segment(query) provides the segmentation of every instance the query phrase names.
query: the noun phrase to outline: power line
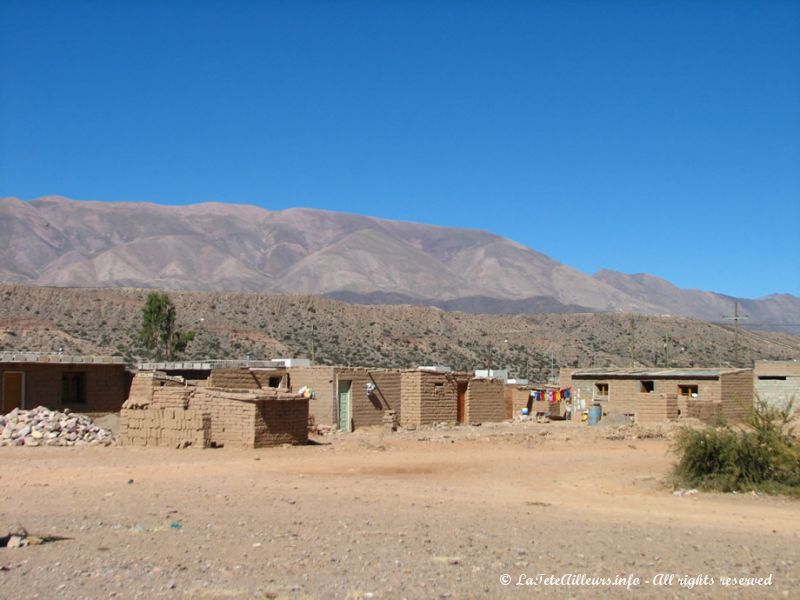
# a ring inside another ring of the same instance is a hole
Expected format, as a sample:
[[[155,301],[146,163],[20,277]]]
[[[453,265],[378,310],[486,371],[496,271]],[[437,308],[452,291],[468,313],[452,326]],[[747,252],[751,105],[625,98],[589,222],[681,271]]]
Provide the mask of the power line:
[[[739,315],[739,302],[735,300],[735,308],[733,316],[728,316],[722,317],[726,320],[733,320],[735,324],[734,337],[734,363],[736,367],[740,366],[739,357],[739,321],[750,317]]]

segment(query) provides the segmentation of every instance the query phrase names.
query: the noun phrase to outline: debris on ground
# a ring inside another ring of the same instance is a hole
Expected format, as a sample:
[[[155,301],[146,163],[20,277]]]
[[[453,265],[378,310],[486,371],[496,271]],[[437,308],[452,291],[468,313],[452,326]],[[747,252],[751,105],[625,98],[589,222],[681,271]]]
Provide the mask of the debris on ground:
[[[85,415],[73,413],[67,408],[63,413],[40,406],[30,410],[15,409],[4,416],[0,416],[0,446],[108,446],[115,443],[116,439],[113,433],[94,424],[91,418]]]

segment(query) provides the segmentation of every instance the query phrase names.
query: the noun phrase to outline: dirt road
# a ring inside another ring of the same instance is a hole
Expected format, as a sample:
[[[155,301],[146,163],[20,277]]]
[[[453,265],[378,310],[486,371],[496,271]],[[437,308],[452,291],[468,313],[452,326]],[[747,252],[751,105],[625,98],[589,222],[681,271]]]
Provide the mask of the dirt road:
[[[583,425],[569,423],[526,424],[395,433],[367,431],[318,438],[318,445],[249,451],[229,449],[183,451],[143,448],[0,448],[0,524],[21,522],[30,532],[68,538],[39,546],[0,550],[0,598],[504,598],[551,597],[700,598],[800,597],[800,502],[767,496],[702,494],[676,497],[664,483],[672,459],[665,439],[609,439]],[[722,578],[771,578],[771,586],[724,585]]]

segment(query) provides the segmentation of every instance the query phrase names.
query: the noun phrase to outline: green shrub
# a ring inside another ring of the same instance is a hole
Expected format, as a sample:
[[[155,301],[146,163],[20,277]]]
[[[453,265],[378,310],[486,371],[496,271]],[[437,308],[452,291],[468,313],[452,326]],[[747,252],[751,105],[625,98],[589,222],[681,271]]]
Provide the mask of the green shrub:
[[[758,398],[745,429],[738,430],[727,427],[719,427],[702,430],[684,428],[677,437],[673,449],[679,457],[673,472],[676,483],[685,486],[725,492],[758,490],[768,493],[780,493],[800,496],[800,443],[795,436],[791,425],[794,409],[794,401],[781,408],[772,407]]]

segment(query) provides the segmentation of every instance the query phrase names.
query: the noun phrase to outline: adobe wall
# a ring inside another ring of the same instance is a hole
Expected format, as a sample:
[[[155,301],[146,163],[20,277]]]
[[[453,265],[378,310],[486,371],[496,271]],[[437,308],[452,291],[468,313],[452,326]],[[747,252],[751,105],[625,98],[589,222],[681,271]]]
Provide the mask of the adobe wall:
[[[678,419],[678,399],[676,394],[640,393],[635,414],[635,419],[638,424],[650,424],[661,423],[667,421],[673,421]]]
[[[292,389],[291,384],[291,379],[286,369],[254,369],[249,370],[260,388],[266,388],[288,391]],[[277,385],[270,385],[277,381]]]
[[[121,410],[121,440],[125,445],[188,446],[205,448],[210,445],[255,448],[286,444],[303,444],[307,443],[308,399],[289,395],[277,389],[235,391],[184,384],[156,373],[138,373],[132,384],[132,393]]]
[[[753,371],[748,369],[737,372],[721,374],[721,384],[722,418],[728,421],[734,422],[746,420],[750,415],[753,406],[754,392]]]
[[[489,379],[470,379],[467,388],[465,406],[465,424],[477,424],[493,422],[500,422],[506,419],[505,414],[504,384],[501,380]]]
[[[208,379],[208,387],[226,389],[257,389],[261,387],[253,371],[247,368],[225,368],[221,369],[213,369]]]
[[[595,383],[608,383],[608,400],[600,402],[605,413],[636,414],[638,402],[642,394],[641,379],[575,379],[571,382],[575,398],[581,399],[588,408],[596,397]],[[653,390],[652,394],[661,395],[665,394],[677,396],[678,407],[682,415],[686,413],[688,398],[679,394],[680,385],[696,385],[698,389],[698,398],[691,401],[720,402],[722,398],[720,380],[664,379],[653,379]]]
[[[315,390],[315,397],[309,402],[309,413],[313,419],[315,424],[328,425],[338,425],[338,420],[334,373],[334,368],[329,366],[314,366],[310,367],[292,367],[288,369],[292,390],[296,392],[305,385]]]
[[[761,376],[767,376],[771,375],[776,376],[800,377],[800,361],[778,361],[760,360],[754,362],[754,374],[756,377]]]
[[[530,398],[530,388],[525,386],[518,386],[506,385],[504,393],[505,395],[506,418],[513,418],[521,415],[522,409],[528,406],[528,402]]]
[[[211,420],[209,415],[198,410],[150,408],[146,409],[133,409],[123,408],[120,412],[120,446],[152,446],[181,448],[190,446],[196,448],[207,448],[210,443],[210,434]]]
[[[458,375],[450,374],[420,371],[404,371],[401,375],[402,414],[400,422],[403,427],[426,425],[443,422],[456,424],[457,419],[457,387]]]
[[[385,410],[395,410],[397,415],[401,415],[400,386],[400,371],[382,370],[371,371],[363,368],[342,368],[334,368],[335,379],[334,384],[334,390],[338,390],[338,381],[351,381],[350,394],[352,428],[382,425]],[[368,393],[367,386],[372,382],[377,386],[373,393]],[[338,398],[334,405],[338,406]],[[338,422],[338,408],[336,421]]]
[[[118,412],[127,396],[128,379],[124,364],[107,365],[103,364],[20,363],[0,363],[0,396],[2,392],[2,373],[9,371],[25,373],[23,408],[31,409],[41,405],[52,410],[61,410],[68,408],[77,412]],[[62,377],[63,373],[85,373],[85,402],[77,403],[62,403]],[[0,397],[0,407],[4,406]]]
[[[303,445],[308,442],[308,430],[309,400],[296,398],[286,399],[278,397],[270,400],[259,400],[255,405],[256,411],[253,447],[258,448],[268,447],[286,444]]]

